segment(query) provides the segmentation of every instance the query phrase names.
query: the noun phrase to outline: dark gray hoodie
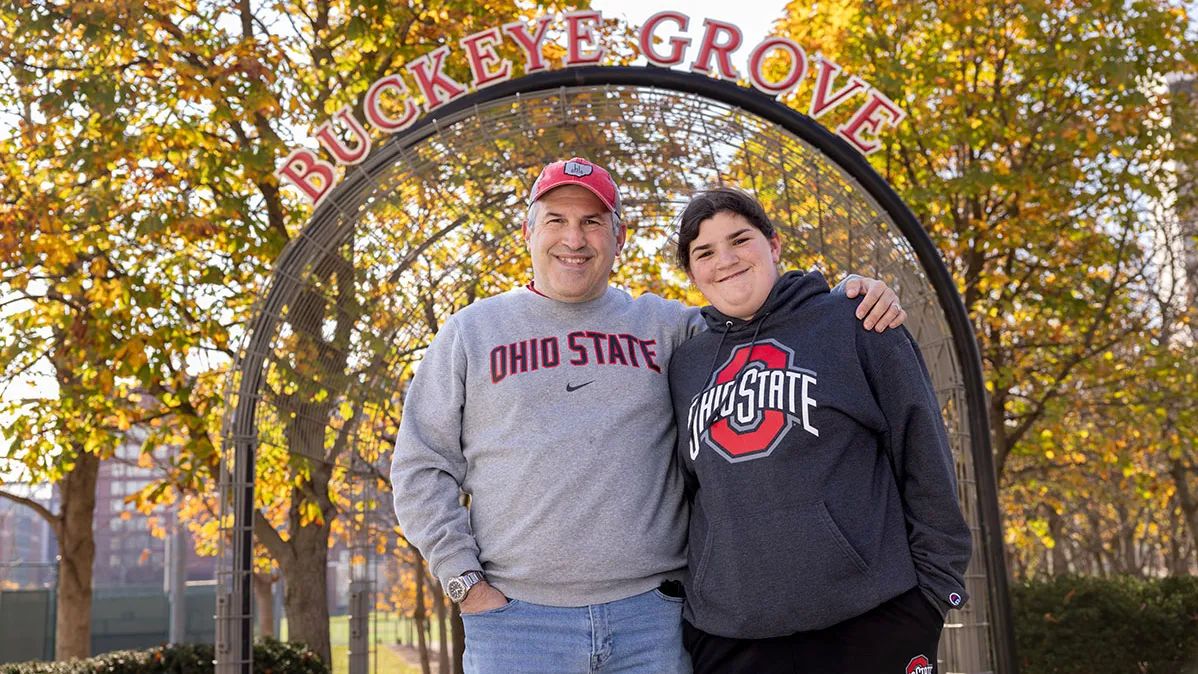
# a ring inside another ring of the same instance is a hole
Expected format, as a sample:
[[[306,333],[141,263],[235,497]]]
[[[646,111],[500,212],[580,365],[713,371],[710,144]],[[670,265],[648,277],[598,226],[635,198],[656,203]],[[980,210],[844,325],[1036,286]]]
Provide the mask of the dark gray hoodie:
[[[830,292],[820,273],[789,272],[780,278],[760,312],[749,321],[728,317],[708,306],[703,311],[710,330],[687,341],[674,353],[669,369],[671,392],[679,429],[678,455],[691,499],[686,619],[703,631],[727,637],[766,638],[826,627],[861,614],[917,585],[942,613],[967,601],[962,578],[971,553],[971,536],[958,504],[953,462],[937,400],[918,347],[907,330],[866,331],[854,314],[857,301]]]

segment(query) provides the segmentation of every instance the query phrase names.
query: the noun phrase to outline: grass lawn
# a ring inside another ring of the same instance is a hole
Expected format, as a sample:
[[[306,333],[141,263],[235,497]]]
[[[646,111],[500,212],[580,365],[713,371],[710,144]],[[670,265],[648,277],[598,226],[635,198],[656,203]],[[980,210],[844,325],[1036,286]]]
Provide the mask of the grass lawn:
[[[387,614],[380,614],[371,620],[370,628],[372,632],[371,641],[376,644],[369,671],[384,674],[419,674],[419,667],[408,666],[401,656],[387,646],[397,643],[397,638],[407,644],[413,637],[411,631],[411,620]],[[330,636],[333,664],[332,670],[334,674],[346,674],[348,670],[348,645],[349,635],[348,616],[335,616],[330,619]],[[439,636],[439,624],[434,620],[432,624],[430,645],[437,645]],[[279,638],[283,641],[288,640],[288,627],[286,617],[281,622]],[[436,666],[434,658],[434,670]]]
[[[368,669],[370,673],[377,672],[384,674],[420,674],[419,666],[413,667],[408,665],[401,656],[381,643],[373,656],[378,659],[376,664],[373,658]],[[348,670],[348,647],[344,645],[333,645],[332,650],[333,667],[332,671],[336,674],[346,674]]]

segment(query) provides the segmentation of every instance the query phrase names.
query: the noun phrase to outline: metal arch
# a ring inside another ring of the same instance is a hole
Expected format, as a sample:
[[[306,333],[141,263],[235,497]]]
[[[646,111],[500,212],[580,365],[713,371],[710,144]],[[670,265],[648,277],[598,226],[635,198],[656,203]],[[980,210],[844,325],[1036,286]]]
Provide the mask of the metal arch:
[[[971,323],[951,276],[927,233],[895,192],[856,150],[813,120],[756,91],[727,82],[687,72],[648,67],[601,66],[543,72],[498,84],[458,99],[419,120],[412,128],[383,142],[359,167],[353,167],[314,213],[304,233],[280,257],[274,268],[298,271],[305,269],[327,242],[336,240],[342,227],[351,224],[360,203],[353,198],[373,186],[374,169],[390,164],[422,141],[467,116],[479,106],[502,98],[583,86],[621,85],[691,94],[737,108],[777,125],[820,151],[859,184],[893,220],[913,250],[935,293],[949,327],[964,381],[983,539],[991,606],[993,644],[996,672],[1017,672],[999,513],[982,367]],[[241,490],[222,491],[222,498],[232,498],[234,517],[241,520],[233,540],[234,571],[226,581],[225,622],[217,637],[225,639],[226,653],[239,669],[224,670],[251,672],[250,655],[252,647],[251,590],[254,456],[258,440],[256,411],[267,351],[278,324],[277,316],[261,309],[289,304],[295,287],[273,282],[247,335],[240,366],[236,408],[231,412],[229,434],[234,453],[232,466]],[[241,621],[236,634],[231,630],[233,621]]]

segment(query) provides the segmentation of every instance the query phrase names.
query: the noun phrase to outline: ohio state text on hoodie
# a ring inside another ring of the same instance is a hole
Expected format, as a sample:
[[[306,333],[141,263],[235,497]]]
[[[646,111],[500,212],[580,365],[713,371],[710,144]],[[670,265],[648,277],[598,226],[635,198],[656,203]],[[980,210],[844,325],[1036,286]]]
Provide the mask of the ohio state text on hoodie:
[[[789,272],[779,279],[761,311],[749,321],[727,317],[710,306],[702,310],[709,328],[677,349],[669,367],[671,392],[679,429],[678,453],[693,506],[690,514],[686,619],[703,631],[727,637],[766,638],[826,627],[864,613],[917,585],[942,613],[967,601],[962,578],[971,554],[971,536],[958,504],[953,461],[936,397],[919,348],[905,328],[877,333],[865,330],[854,314],[858,301],[831,292],[819,272]]]

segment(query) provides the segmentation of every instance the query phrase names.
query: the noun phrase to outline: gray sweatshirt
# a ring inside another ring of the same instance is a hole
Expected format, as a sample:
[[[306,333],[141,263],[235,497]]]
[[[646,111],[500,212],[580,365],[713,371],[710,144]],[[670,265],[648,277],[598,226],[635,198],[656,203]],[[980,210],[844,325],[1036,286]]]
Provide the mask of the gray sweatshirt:
[[[623,599],[656,587],[663,580],[682,577],[686,561],[686,516],[681,479],[673,458],[676,433],[666,371],[673,350],[703,325],[698,311],[648,293],[634,299],[627,293],[610,287],[600,299],[578,304],[558,302],[524,287],[471,304],[448,320],[430,345],[407,393],[391,470],[395,509],[404,535],[421,551],[442,583],[470,569],[484,569],[489,582],[510,598],[553,606],[578,606]],[[472,497],[469,510],[459,505],[459,487]]]

